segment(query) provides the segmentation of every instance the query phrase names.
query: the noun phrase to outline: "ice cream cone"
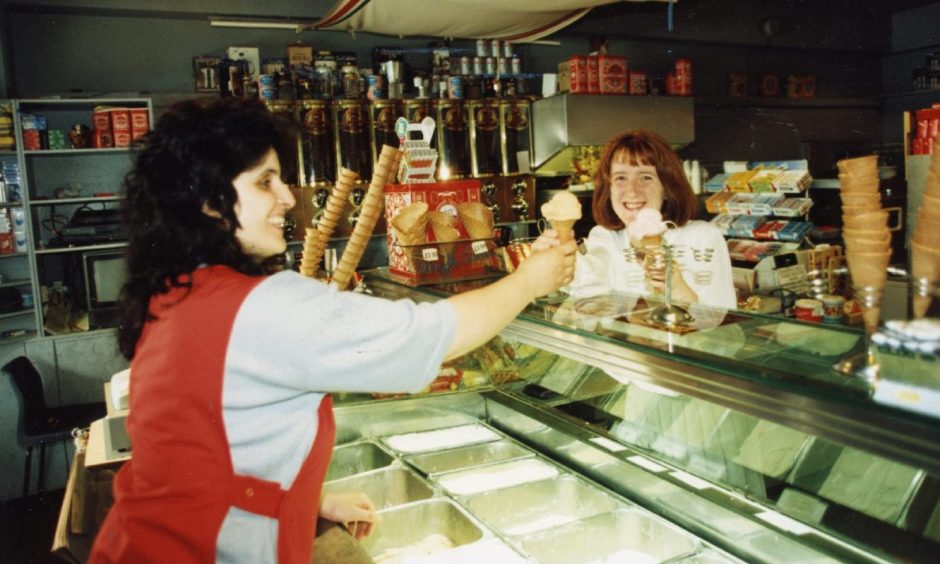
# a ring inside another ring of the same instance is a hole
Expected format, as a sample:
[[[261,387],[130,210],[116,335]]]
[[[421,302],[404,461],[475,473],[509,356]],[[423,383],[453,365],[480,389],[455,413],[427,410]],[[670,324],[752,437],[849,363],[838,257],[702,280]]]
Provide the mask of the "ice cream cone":
[[[884,252],[847,252],[846,257],[849,266],[849,270],[854,286],[884,287],[887,277],[887,268],[890,264],[891,252],[888,251]]]
[[[879,193],[849,192],[841,192],[840,196],[843,206],[861,206],[875,209],[879,209],[881,205],[881,197]]]
[[[573,226],[577,220],[581,218],[581,206],[576,196],[569,191],[559,191],[549,201],[541,205],[540,211],[545,219],[558,234],[559,241],[563,243],[574,239]]]
[[[888,211],[878,210],[880,211],[866,211],[862,213],[843,214],[843,226],[850,229],[861,229],[865,230],[878,229],[883,229],[887,228],[888,222]]]
[[[430,223],[450,227],[455,227],[457,219],[454,215],[445,212],[433,211],[429,211],[427,215]]]
[[[576,221],[577,220],[558,220],[550,221],[551,228],[556,231],[559,242],[563,243],[574,239],[574,234],[573,227]]]
[[[423,239],[428,220],[428,205],[424,202],[415,202],[398,210],[395,215],[391,220],[391,224],[398,239],[403,244],[414,244],[415,239],[419,234]]]
[[[489,239],[493,237],[494,224],[492,211],[484,204],[477,202],[469,202],[456,205],[460,220],[471,239]]]
[[[454,242],[459,239],[460,233],[456,228],[445,224],[432,222],[431,226],[437,246],[439,252],[443,257],[445,264],[450,263],[452,260],[455,246]]]
[[[878,155],[869,155],[867,156],[857,157],[839,160],[837,164],[840,173],[855,174],[860,172],[875,171],[877,174],[877,165]]]
[[[915,281],[923,279],[930,283],[940,282],[940,247],[932,247],[926,246],[914,240],[911,244],[911,274]],[[921,296],[915,291],[913,301],[913,313],[915,318],[920,318],[925,315],[931,302],[931,296]]]

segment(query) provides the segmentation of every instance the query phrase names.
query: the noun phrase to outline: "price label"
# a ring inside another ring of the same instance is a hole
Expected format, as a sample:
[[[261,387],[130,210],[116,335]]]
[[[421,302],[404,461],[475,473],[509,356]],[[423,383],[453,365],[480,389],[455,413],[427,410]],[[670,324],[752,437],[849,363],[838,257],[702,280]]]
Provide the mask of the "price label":
[[[422,249],[422,257],[425,262],[437,262],[439,257],[437,248],[433,248],[428,248]]]
[[[630,462],[652,472],[657,473],[665,471],[667,468],[639,455],[635,455],[625,459]]]
[[[481,240],[472,242],[471,246],[473,254],[477,255],[482,254],[488,252],[488,247],[485,241]]]

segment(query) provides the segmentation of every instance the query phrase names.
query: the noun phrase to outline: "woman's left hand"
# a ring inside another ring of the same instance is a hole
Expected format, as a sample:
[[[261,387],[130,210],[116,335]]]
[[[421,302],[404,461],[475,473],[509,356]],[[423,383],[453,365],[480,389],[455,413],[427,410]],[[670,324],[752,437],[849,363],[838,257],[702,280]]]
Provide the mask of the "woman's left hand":
[[[372,501],[362,492],[346,492],[342,493],[323,493],[320,509],[320,516],[328,520],[343,524],[350,534],[358,540],[365,538],[371,533],[377,520],[377,515]]]

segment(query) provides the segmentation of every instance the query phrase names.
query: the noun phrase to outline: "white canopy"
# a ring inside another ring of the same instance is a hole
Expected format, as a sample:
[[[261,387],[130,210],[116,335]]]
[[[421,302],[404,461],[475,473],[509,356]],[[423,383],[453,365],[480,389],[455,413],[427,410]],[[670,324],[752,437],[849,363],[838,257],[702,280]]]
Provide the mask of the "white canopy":
[[[427,36],[447,38],[487,38],[517,42],[532,41],[549,35],[575,22],[596,6],[613,3],[620,0],[339,0],[327,14],[310,27],[314,29],[357,31],[399,36]]]

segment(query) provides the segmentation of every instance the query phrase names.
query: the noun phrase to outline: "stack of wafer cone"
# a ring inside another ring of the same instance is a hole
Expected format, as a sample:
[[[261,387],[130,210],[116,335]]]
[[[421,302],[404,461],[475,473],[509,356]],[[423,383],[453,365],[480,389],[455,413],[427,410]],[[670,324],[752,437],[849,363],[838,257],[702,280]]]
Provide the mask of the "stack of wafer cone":
[[[426,243],[426,230],[429,220],[427,203],[419,201],[400,208],[391,219],[391,228],[395,236],[395,240],[401,245],[406,246],[421,244]]]
[[[494,222],[492,210],[484,204],[479,202],[467,202],[456,205],[460,220],[467,232],[470,238],[476,240],[493,238],[494,234]]]
[[[437,211],[428,213],[430,224],[438,250],[441,253],[446,264],[450,262],[453,256],[454,248],[454,242],[459,239],[460,233],[456,226],[457,219],[453,214]]]
[[[846,248],[846,257],[856,296],[861,305],[866,332],[870,334],[877,328],[880,317],[880,298],[887,283],[887,271],[891,258],[891,235],[888,225],[888,211],[882,209],[876,155],[838,161],[841,196],[843,205],[843,238]]]
[[[322,218],[318,223],[316,229],[308,228],[305,231],[304,245],[300,268],[300,273],[305,276],[315,277],[326,248],[337,224],[340,219],[349,194],[358,176],[356,172],[341,167],[339,177],[329,196]]]
[[[911,274],[915,282],[915,287],[940,284],[940,232],[935,227],[940,220],[940,150],[935,148],[924,186],[922,200],[917,216],[911,242]],[[932,300],[930,291],[914,291],[913,302],[913,314],[915,318],[925,317]],[[934,146],[940,147],[938,140]]]
[[[382,211],[384,187],[387,182],[395,180],[394,176],[398,169],[402,153],[397,149],[387,145],[383,145],[379,158],[374,167],[369,187],[363,200],[360,214],[334,274],[332,283],[340,290],[346,289],[363,254],[377,222]]]

